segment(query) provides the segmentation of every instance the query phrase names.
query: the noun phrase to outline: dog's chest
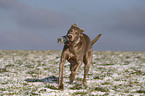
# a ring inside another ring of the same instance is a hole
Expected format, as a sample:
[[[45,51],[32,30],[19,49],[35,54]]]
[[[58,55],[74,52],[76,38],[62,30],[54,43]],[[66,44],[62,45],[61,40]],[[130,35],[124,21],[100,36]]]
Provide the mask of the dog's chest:
[[[70,53],[69,56],[68,60],[70,63],[74,63],[77,62],[77,58],[74,54]]]

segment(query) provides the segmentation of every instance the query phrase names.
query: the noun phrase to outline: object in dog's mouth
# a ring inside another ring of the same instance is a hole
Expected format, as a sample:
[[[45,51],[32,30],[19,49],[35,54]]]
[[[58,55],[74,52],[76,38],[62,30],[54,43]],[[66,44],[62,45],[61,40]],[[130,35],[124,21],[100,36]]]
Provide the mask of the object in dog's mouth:
[[[71,43],[71,41],[70,41],[68,36],[66,35],[64,36],[63,36],[57,39],[57,42],[60,44],[70,45]]]

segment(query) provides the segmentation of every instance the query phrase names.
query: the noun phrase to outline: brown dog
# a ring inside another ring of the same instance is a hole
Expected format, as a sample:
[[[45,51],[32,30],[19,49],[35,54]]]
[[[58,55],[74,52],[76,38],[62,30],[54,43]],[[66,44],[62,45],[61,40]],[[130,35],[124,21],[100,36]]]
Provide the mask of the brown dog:
[[[67,59],[69,63],[70,61],[70,67],[71,73],[69,79],[70,77],[70,82],[68,83],[72,83],[74,79],[78,69],[81,65],[83,63],[85,64],[84,69],[84,75],[83,84],[86,84],[86,77],[88,73],[90,64],[91,64],[92,56],[92,45],[98,40],[101,35],[100,33],[93,41],[90,41],[90,38],[85,34],[83,34],[84,30],[79,28],[77,25],[78,24],[72,24],[71,28],[68,31],[67,35],[62,37],[58,39],[58,43],[63,43],[65,44],[62,52],[59,66],[59,89],[62,90],[64,89],[63,82],[63,76],[64,64]]]

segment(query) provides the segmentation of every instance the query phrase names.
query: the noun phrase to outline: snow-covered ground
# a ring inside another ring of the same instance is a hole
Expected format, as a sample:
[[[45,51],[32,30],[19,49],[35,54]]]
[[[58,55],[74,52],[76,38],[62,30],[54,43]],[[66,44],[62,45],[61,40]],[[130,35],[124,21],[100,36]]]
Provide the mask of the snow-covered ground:
[[[64,84],[65,88],[64,91],[61,91],[57,90],[58,86],[58,84],[54,82],[55,83],[37,81],[31,82],[27,82],[27,79],[33,80],[34,79],[41,79],[54,76],[54,77],[58,77],[59,63],[61,51],[52,51],[48,50],[44,51],[37,51],[33,50],[29,51],[17,50],[13,51],[5,50],[6,51],[0,50],[0,95],[23,95],[21,96],[30,95],[38,95],[47,96],[60,95],[64,96],[73,95],[113,95],[117,96],[124,95],[134,95],[138,96],[141,95],[145,95],[145,52],[130,52],[108,51],[94,51],[93,54],[92,64],[91,65],[87,80],[87,85],[83,86],[81,83],[83,76],[83,64],[81,67],[78,72],[76,76],[76,78],[73,84],[69,84],[68,85],[70,72],[69,67],[69,63],[67,62],[65,63],[64,78]]]

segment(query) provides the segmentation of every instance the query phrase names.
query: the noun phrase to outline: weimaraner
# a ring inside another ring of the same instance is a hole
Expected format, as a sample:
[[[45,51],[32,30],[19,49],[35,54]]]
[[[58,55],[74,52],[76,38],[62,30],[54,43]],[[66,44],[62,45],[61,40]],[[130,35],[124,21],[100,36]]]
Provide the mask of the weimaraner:
[[[74,79],[78,69],[81,65],[83,63],[85,64],[84,69],[84,76],[83,83],[85,86],[86,82],[86,77],[88,73],[90,64],[91,64],[92,56],[92,45],[98,40],[101,35],[100,33],[94,40],[90,41],[90,39],[87,35],[83,33],[84,31],[84,30],[78,27],[77,24],[72,24],[71,28],[68,31],[67,35],[64,36],[60,38],[58,38],[58,43],[65,44],[62,52],[59,66],[59,85],[58,89],[62,90],[64,89],[63,82],[63,76],[64,64],[66,60],[69,62],[70,62],[70,68],[71,72],[70,77],[69,76],[70,82],[69,81],[70,85],[72,83]]]

